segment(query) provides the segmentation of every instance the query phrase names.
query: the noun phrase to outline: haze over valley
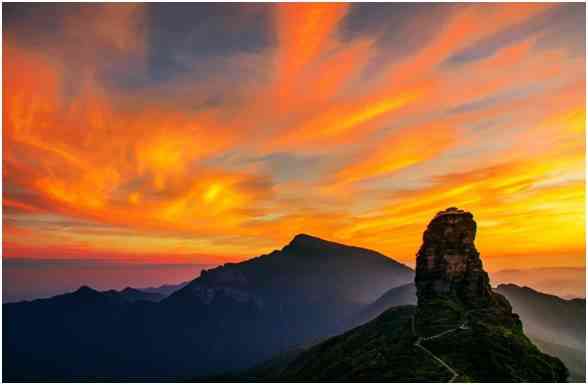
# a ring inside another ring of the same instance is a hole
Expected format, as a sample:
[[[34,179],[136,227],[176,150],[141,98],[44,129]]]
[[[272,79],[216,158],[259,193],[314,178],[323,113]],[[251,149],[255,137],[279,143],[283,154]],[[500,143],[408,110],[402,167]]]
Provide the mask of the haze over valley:
[[[3,130],[2,135],[2,381],[214,381],[583,382],[586,377],[586,3],[572,3],[38,3],[2,3]]]

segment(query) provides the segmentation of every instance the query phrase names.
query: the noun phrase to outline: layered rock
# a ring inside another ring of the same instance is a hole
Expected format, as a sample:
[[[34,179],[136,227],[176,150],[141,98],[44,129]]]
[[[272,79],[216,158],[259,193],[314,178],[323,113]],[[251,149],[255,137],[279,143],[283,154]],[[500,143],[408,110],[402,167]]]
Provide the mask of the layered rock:
[[[418,292],[419,303],[438,297],[451,297],[470,305],[486,303],[492,295],[488,275],[483,269],[482,262],[474,244],[476,232],[476,225],[472,214],[452,207],[438,213],[429,224],[423,236],[423,243],[417,255],[416,276],[415,280]]]
[[[443,322],[453,319],[458,323],[466,312],[476,311],[510,327],[515,326],[520,327],[520,322],[517,315],[512,313],[511,306],[503,296],[492,291],[488,275],[484,270],[480,255],[475,246],[476,226],[472,213],[453,207],[440,212],[432,219],[423,235],[423,243],[417,255],[416,275],[415,279],[421,324],[425,328],[429,327],[435,329],[431,322],[423,322],[432,314],[444,314],[445,318],[435,317],[435,321]]]

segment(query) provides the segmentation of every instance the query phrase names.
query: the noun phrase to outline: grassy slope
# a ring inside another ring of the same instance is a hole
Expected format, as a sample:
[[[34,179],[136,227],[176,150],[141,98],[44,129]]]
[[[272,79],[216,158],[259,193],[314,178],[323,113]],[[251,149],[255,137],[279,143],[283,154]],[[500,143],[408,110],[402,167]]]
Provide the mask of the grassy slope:
[[[445,382],[451,378],[451,373],[414,345],[416,338],[411,329],[411,320],[417,307],[411,306],[400,306],[388,310],[372,321],[336,337],[331,338],[301,354],[287,365],[282,362],[282,369],[272,372],[268,379],[331,381],[353,380],[358,381],[374,380],[399,381]],[[468,329],[453,331],[433,340],[421,342],[424,346],[448,364],[460,374],[459,381],[560,381],[566,378],[567,370],[558,359],[542,353],[537,348],[524,334],[519,324],[512,327],[506,327],[495,319],[493,312],[469,313]],[[439,332],[459,327],[463,323],[464,309],[454,303],[440,304],[434,310],[435,318],[427,318],[428,314],[420,313],[421,325],[417,324],[417,333],[422,336],[430,336]]]
[[[413,346],[415,339],[411,332],[410,323],[415,310],[415,306],[401,306],[386,311],[373,321],[352,330],[339,336],[330,339],[310,349],[301,355],[278,375],[283,379],[310,380],[329,380],[333,381],[342,380],[376,380],[399,381],[410,379],[417,381],[426,381],[432,378],[436,378],[440,381],[447,381],[451,376],[446,370],[427,357],[425,353]]]

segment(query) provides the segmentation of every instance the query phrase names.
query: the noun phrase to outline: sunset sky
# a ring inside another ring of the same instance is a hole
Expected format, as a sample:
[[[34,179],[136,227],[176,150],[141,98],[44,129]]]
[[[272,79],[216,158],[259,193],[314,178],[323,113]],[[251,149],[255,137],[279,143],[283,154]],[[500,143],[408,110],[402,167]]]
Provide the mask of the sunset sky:
[[[453,205],[472,212],[478,224],[477,246],[488,269],[585,265],[585,4],[499,4],[457,5],[277,4],[265,5],[149,4],[145,5],[3,4],[3,258],[74,259],[210,264],[237,261],[280,248],[301,232],[348,244],[371,248],[413,266],[424,228],[436,212]]]

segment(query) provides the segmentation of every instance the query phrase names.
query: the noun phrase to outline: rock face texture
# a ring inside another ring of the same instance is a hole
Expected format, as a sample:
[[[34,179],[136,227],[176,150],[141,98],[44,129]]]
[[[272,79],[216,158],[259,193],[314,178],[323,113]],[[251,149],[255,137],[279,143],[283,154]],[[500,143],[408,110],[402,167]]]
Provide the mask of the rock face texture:
[[[512,308],[503,296],[492,291],[488,275],[484,270],[480,255],[475,246],[476,226],[472,213],[453,207],[440,212],[432,219],[423,235],[423,243],[418,253],[415,280],[419,309],[417,320],[424,329],[430,328],[435,329],[434,322],[424,322],[424,319],[430,319],[431,313],[445,314],[447,318],[434,317],[435,321],[440,320],[446,321],[461,313],[475,311],[509,327],[522,327],[518,315],[512,313]]]
[[[476,224],[471,213],[452,207],[438,213],[430,223],[424,233],[422,245],[417,255],[416,279],[417,293],[420,303],[425,303],[429,300],[439,297],[449,297],[460,301],[467,305],[474,306],[488,303],[492,296],[488,275],[483,269],[482,262],[474,244],[476,232]]]

